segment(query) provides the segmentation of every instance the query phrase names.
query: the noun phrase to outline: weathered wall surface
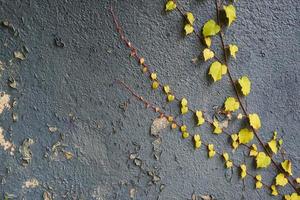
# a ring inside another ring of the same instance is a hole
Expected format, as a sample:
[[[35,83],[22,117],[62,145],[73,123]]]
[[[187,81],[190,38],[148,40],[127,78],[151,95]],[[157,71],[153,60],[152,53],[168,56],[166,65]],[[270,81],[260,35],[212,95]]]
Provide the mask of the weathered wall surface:
[[[163,104],[167,112],[177,112],[177,104],[165,106],[162,93],[151,91],[149,80],[141,75],[139,67],[129,56],[129,52],[116,34],[109,11],[110,1],[40,1],[34,0],[16,1],[0,0],[0,20],[8,20],[15,28],[0,27],[0,59],[3,64],[1,74],[1,89],[18,103],[10,109],[5,108],[1,115],[0,121],[5,139],[14,142],[16,149],[13,156],[0,147],[0,200],[7,193],[13,195],[17,199],[41,199],[44,192],[48,192],[58,199],[130,199],[130,192],[135,194],[136,199],[152,199],[173,200],[190,199],[192,194],[210,194],[219,199],[272,199],[267,190],[253,190],[254,182],[250,178],[245,180],[245,186],[238,176],[237,170],[232,174],[224,169],[222,159],[207,160],[206,150],[195,151],[190,141],[182,140],[178,132],[167,129],[162,132],[161,156],[158,161],[154,159],[152,142],[156,139],[150,136],[149,131],[152,121],[157,115],[148,110],[118,85],[113,83],[115,79],[123,80],[143,96],[154,103]],[[263,125],[259,135],[267,142],[275,129],[284,140],[284,147],[294,164],[294,176],[300,176],[300,139],[299,134],[300,122],[300,87],[299,0],[278,1],[250,1],[237,1],[238,19],[227,33],[226,41],[238,44],[240,49],[236,61],[231,63],[234,78],[246,74],[250,76],[253,84],[252,94],[247,98],[248,111],[260,113]],[[116,12],[122,23],[128,37],[142,53],[147,63],[156,69],[160,78],[170,85],[175,92],[188,98],[192,107],[210,111],[217,105],[222,105],[225,97],[233,93],[227,77],[215,84],[211,84],[207,74],[209,63],[199,62],[195,64],[191,62],[203,48],[195,36],[182,37],[182,18],[176,11],[168,14],[163,13],[164,1],[113,1]],[[189,0],[180,2],[185,10],[193,11],[197,19],[196,24],[199,28],[209,17],[214,17],[215,9],[212,1]],[[217,150],[230,150],[228,139],[225,135],[216,136],[211,134],[211,128],[207,126],[193,130],[202,133],[203,140],[215,144]],[[18,151],[23,141],[30,137],[34,142],[31,146],[32,158],[27,166],[23,166],[21,160],[25,156]],[[251,166],[252,161],[242,153],[246,150],[242,148],[232,155],[239,162],[247,162]],[[24,61],[13,58],[13,52],[20,50],[25,51],[23,45],[29,50]],[[129,157],[131,153],[137,153],[142,163],[142,168],[138,167]],[[25,182],[33,178],[39,181],[39,187],[27,188]],[[275,175],[275,171],[271,168],[260,172],[267,178]],[[153,184],[149,171],[153,171],[161,179]],[[15,89],[7,85],[9,78],[14,78],[17,84]],[[239,125],[229,128],[233,132],[238,131]],[[69,151],[74,156],[69,160],[65,157]],[[18,120],[13,122],[12,113],[18,116]],[[289,192],[290,188],[282,191]]]

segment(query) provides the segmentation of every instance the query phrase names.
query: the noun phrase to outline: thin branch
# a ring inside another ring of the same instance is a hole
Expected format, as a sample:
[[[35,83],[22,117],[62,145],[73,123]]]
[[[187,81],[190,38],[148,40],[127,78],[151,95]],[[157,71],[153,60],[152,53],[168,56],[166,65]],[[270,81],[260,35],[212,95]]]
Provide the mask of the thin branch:
[[[116,80],[116,84],[117,83],[121,85],[132,95],[138,100],[145,104],[146,106],[146,108],[150,108],[151,110],[155,112],[159,112],[159,113],[161,117],[166,117],[171,116],[171,115],[166,114],[161,108],[148,101],[136,92],[128,85],[122,81],[120,80]],[[231,159],[230,159],[232,162],[234,167],[235,167],[238,169],[241,167],[237,164]],[[271,186],[261,181],[261,182],[264,186],[265,187],[271,190]],[[247,174],[255,180],[256,180],[256,176],[246,171]],[[174,123],[179,127],[182,125],[174,119],[172,122]],[[204,144],[206,147],[207,148],[209,144],[204,142],[205,141],[201,140],[202,144]],[[215,150],[216,154],[220,155],[221,156],[224,154]]]
[[[242,102],[236,85],[230,72],[230,67],[229,67],[227,58],[226,53],[226,49],[224,39],[224,35],[219,15],[220,15],[220,6],[221,6],[218,1],[219,0],[215,0],[215,1],[217,16],[218,23],[221,27],[219,34],[221,41],[225,65],[227,66],[227,73],[229,77],[231,84],[235,92],[235,94],[241,106],[243,112],[247,117],[249,116]],[[252,127],[251,128],[255,136],[264,150],[270,158],[273,164],[277,169],[279,171],[285,174],[285,171],[281,169],[281,167],[276,163],[267,149],[264,143],[258,135],[256,130]],[[291,181],[290,178],[294,179],[292,178],[294,177],[288,177],[288,181],[290,185],[294,188],[295,191],[297,191],[297,187],[292,183],[296,181],[295,180]]]

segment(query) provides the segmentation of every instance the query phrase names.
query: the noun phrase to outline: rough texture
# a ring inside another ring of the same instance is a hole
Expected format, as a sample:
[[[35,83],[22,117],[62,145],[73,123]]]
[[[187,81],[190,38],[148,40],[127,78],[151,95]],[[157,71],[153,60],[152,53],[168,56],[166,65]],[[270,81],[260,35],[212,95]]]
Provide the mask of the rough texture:
[[[139,67],[134,60],[128,57],[129,52],[116,34],[109,11],[110,1],[78,1],[40,1],[36,0],[14,1],[0,0],[0,17],[11,22],[20,35],[13,37],[13,29],[0,27],[0,59],[4,65],[1,74],[1,90],[11,95],[11,101],[15,98],[18,104],[9,110],[5,109],[1,115],[0,122],[4,130],[5,138],[11,140],[16,146],[14,157],[0,147],[0,200],[6,193],[14,195],[16,199],[41,199],[44,191],[48,191],[56,199],[130,199],[130,194],[138,199],[160,199],[165,200],[190,199],[193,193],[200,194],[210,194],[219,199],[277,199],[270,196],[268,189],[254,190],[254,181],[249,178],[245,180],[245,186],[238,176],[238,169],[233,172],[224,170],[222,159],[216,158],[208,161],[206,150],[195,151],[190,141],[181,139],[178,131],[163,130],[160,148],[162,153],[158,161],[153,156],[152,143],[155,139],[149,133],[151,123],[157,116],[132,97],[120,85],[113,83],[117,79],[123,80],[143,96],[155,103],[162,104],[168,112],[177,112],[177,104],[165,105],[163,94],[151,91],[149,80],[141,74]],[[300,176],[300,142],[299,131],[300,127],[299,82],[300,77],[299,0],[275,1],[250,1],[237,1],[238,19],[227,32],[226,42],[237,43],[240,49],[237,56],[237,60],[232,62],[231,67],[234,78],[247,73],[253,83],[252,93],[247,98],[248,111],[260,113],[263,125],[259,135],[266,141],[272,136],[272,131],[276,130],[284,139],[284,147],[294,164],[294,176]],[[166,14],[163,10],[164,1],[127,0],[112,2],[129,39],[134,43],[145,59],[147,63],[156,69],[161,80],[169,84],[178,96],[188,97],[191,107],[211,111],[215,105],[222,105],[226,96],[233,94],[227,77],[213,85],[207,74],[209,63],[198,62],[194,64],[190,61],[198,55],[203,48],[195,36],[183,37],[181,32],[183,23],[180,13],[174,12]],[[180,2],[185,10],[193,11],[197,19],[195,23],[198,27],[215,14],[213,1],[188,0]],[[230,150],[228,139],[225,135],[216,136],[211,134],[211,127],[200,127],[190,132],[201,132],[203,140],[215,144],[216,151]],[[22,165],[19,147],[26,138],[32,138],[35,142],[30,147],[33,158],[27,166]],[[24,61],[12,60],[14,51],[21,50],[24,44],[29,50]],[[232,155],[237,162],[247,162],[251,166],[252,160],[242,155],[246,150],[242,148]],[[262,171],[263,179],[269,183],[275,174],[274,167]],[[40,184],[33,188],[22,187],[25,181],[37,179]],[[17,82],[17,90],[7,86],[8,77],[13,77]],[[140,160],[129,160],[130,153],[137,153]],[[75,155],[68,161],[63,154],[67,151]],[[18,113],[18,122],[13,122],[11,113]],[[59,141],[66,146],[50,149]],[[229,128],[234,132],[238,130],[239,126]],[[154,177],[156,184],[150,183]],[[289,188],[280,191],[290,192]],[[219,41],[214,39],[215,45]]]

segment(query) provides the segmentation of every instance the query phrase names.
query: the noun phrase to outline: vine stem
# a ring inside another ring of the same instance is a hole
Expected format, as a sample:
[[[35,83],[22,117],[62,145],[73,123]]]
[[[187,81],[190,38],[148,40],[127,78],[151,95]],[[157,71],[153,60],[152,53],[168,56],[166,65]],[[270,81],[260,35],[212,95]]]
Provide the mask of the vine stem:
[[[120,35],[121,39],[124,41],[127,46],[127,47],[131,49],[131,56],[135,58],[138,63],[139,61],[142,57],[139,56],[138,51],[131,42],[127,39],[121,26],[118,19],[115,14],[112,7],[111,6],[112,17],[113,15],[115,25],[116,25],[117,30]],[[148,66],[144,63],[140,65],[144,66],[143,67],[147,68],[147,74],[149,78],[151,73]],[[206,122],[213,126],[213,122],[204,115],[205,116],[203,116]],[[194,114],[196,114],[196,110],[189,107],[188,106],[188,110],[192,112]],[[175,100],[179,103],[181,98],[178,98],[177,95],[174,94]],[[246,144],[242,144],[240,145],[247,147],[245,148],[251,149],[251,147]],[[223,131],[227,136],[231,136],[232,135],[228,132],[224,130]],[[163,85],[160,80],[161,85],[160,83],[159,86],[162,91],[163,89]]]
[[[120,35],[121,39],[124,41],[128,48],[130,48],[131,52],[131,56],[135,58],[138,62],[139,61],[141,57],[138,56],[137,51],[137,50],[132,44],[125,36],[124,32],[115,14],[112,5],[110,9],[114,22],[116,26],[117,31]],[[272,156],[270,156],[271,159],[274,165],[280,170],[282,169],[275,163],[275,162],[272,158]],[[177,7],[177,9],[185,18],[185,16],[182,10]],[[243,111],[244,112],[246,116],[248,116],[246,111],[244,108],[244,106],[241,106]],[[201,36],[195,31],[194,32],[198,37],[201,41]],[[206,118],[204,120],[212,125],[212,122]],[[251,147],[245,144],[241,144],[244,146],[248,148],[249,149],[251,149]],[[232,82],[234,87],[235,87],[231,74],[230,76],[231,82]],[[223,131],[226,135],[230,136],[232,134],[230,134],[225,131]],[[194,110],[189,108],[189,110],[193,112],[193,113],[197,112]],[[290,184],[291,184],[296,191],[297,191],[293,184],[292,185],[289,179],[288,179]],[[147,65],[143,63],[142,65],[147,68],[149,67]],[[269,154],[264,145],[262,145],[267,153]],[[226,49],[225,50],[224,40],[222,43],[222,47],[224,46],[225,51]],[[176,97],[175,95],[175,98],[177,101],[181,101]],[[238,99],[241,105],[243,105],[240,100],[238,97]],[[159,86],[162,90],[162,86],[160,85]],[[235,88],[236,90],[237,93],[237,88]],[[256,131],[255,134],[257,137]],[[148,73],[150,73],[149,71],[148,69]],[[261,140],[261,144],[263,144]],[[216,60],[221,60],[219,59],[218,59]]]
[[[132,95],[138,100],[145,104],[146,106],[146,108],[151,108],[152,111],[157,112],[160,114],[160,117],[165,117],[172,116],[167,114],[161,109],[161,108],[148,101],[131,88],[131,87],[122,81],[120,80],[118,80],[114,81],[122,86]],[[271,186],[261,181],[261,182],[264,186],[265,187],[271,190]],[[255,180],[256,180],[256,176],[246,171],[247,174]],[[231,159],[233,166],[239,169],[239,165],[237,164]],[[179,127],[182,125],[174,119],[172,122],[176,124]],[[221,156],[224,154],[215,150],[216,154],[220,155]],[[202,141],[203,145],[204,144],[207,148],[209,144]]]
[[[248,113],[244,105],[241,100],[237,87],[232,76],[230,72],[230,68],[229,67],[226,53],[226,49],[224,39],[224,35],[221,22],[220,19],[220,5],[218,0],[215,0],[216,9],[217,15],[217,19],[218,23],[221,27],[221,29],[219,33],[220,38],[222,47],[225,65],[227,66],[227,73],[230,80],[232,86],[235,92],[235,94],[241,106],[243,112],[248,118]],[[255,136],[269,157],[270,157],[271,161],[276,168],[281,172],[285,173],[277,163],[276,163],[267,149],[264,143],[258,135],[256,130],[252,127],[251,128]],[[291,177],[293,180],[293,182],[291,181],[289,177],[288,176],[288,181],[295,191],[299,193],[299,192],[296,187],[293,183],[295,181],[293,177]]]

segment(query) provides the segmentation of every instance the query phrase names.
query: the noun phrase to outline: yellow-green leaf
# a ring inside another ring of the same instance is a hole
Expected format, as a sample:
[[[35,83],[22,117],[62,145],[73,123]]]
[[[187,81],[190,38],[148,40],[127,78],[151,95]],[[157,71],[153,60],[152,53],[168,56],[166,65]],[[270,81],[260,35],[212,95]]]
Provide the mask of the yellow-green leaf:
[[[193,24],[195,20],[195,19],[192,13],[191,12],[187,12],[186,14],[186,18],[189,24],[193,25]]]
[[[276,176],[275,181],[276,185],[283,186],[285,186],[288,182],[288,180],[283,173],[280,173]]]
[[[240,105],[236,98],[232,97],[228,97],[225,102],[224,105],[226,113],[227,112],[232,112],[238,110]]]
[[[258,130],[261,126],[261,122],[259,117],[258,114],[254,113],[253,114],[249,114],[249,122],[252,127],[256,130]]]
[[[240,84],[242,94],[245,96],[246,96],[250,93],[251,87],[251,83],[248,77],[246,76],[244,76],[239,79],[238,80],[239,86]]]
[[[271,160],[269,156],[268,156],[263,152],[259,152],[257,156],[256,157],[256,164],[257,168],[265,168],[269,166],[271,162]]]
[[[220,62],[216,61],[212,63],[209,70],[209,73],[212,77],[214,81],[215,82],[222,79],[222,75],[226,74],[227,72],[227,67],[226,65],[222,65]]]
[[[176,7],[176,3],[172,0],[168,0],[170,1],[167,1],[165,8],[166,11],[171,11],[175,9]]]
[[[206,61],[214,57],[214,52],[208,48],[205,48],[203,51],[203,56],[205,61]]]
[[[254,136],[253,132],[246,128],[242,129],[241,129],[238,134],[239,139],[239,143],[242,144],[246,144],[250,142],[253,138]]]
[[[190,24],[186,24],[184,27],[185,33],[186,35],[190,34],[194,31],[194,27]]]
[[[215,21],[211,19],[212,20],[208,20],[204,25],[203,28],[203,32],[202,32],[204,37],[211,36],[213,36],[217,34],[218,32],[219,34],[220,28],[220,27]]]
[[[197,123],[198,126],[202,125],[205,121],[204,116],[203,118],[203,113],[200,111],[196,111],[195,115],[196,113]]]
[[[285,172],[286,172],[290,175],[292,175],[292,165],[291,161],[287,160],[286,160],[282,162],[281,165],[281,166]]]
[[[227,6],[223,6],[223,8],[226,14],[226,16],[228,20],[228,26],[230,26],[232,22],[236,20],[236,11],[234,6],[233,5],[229,5]]]
[[[229,47],[230,55],[234,58],[236,59],[236,54],[238,51],[238,47],[235,45],[230,44]]]

